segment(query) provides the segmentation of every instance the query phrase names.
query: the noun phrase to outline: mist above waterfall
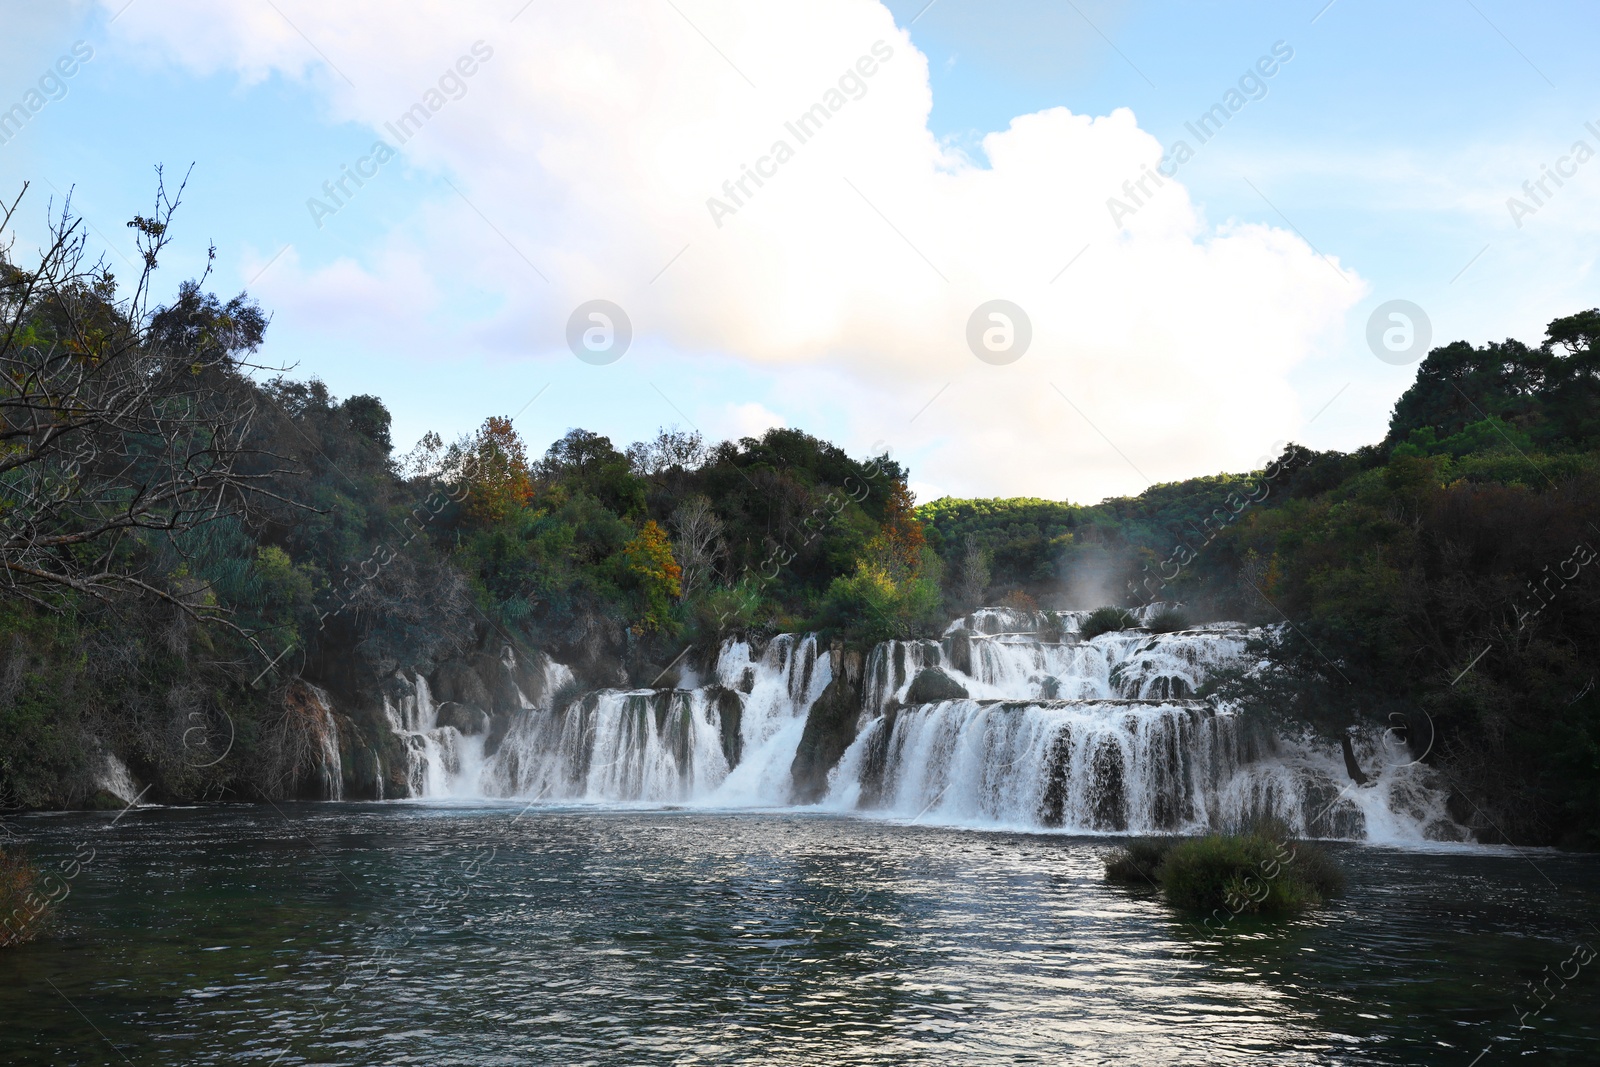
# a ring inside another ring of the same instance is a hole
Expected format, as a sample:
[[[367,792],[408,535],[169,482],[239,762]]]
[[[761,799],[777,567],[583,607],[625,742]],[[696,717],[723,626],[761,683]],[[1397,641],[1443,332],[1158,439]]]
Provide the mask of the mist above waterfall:
[[[1106,605],[1119,605],[1126,602],[1128,595],[1127,585],[1131,558],[1124,552],[1111,552],[1097,545],[1084,546],[1091,550],[1076,552],[1070,562],[1062,560],[1060,566],[1065,576],[1056,606],[1070,610],[1088,610]]]

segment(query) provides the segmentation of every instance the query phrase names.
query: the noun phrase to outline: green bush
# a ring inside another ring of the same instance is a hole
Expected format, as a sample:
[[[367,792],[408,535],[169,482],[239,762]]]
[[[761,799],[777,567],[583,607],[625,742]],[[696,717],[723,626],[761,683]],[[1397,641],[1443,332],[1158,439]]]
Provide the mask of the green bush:
[[[1105,856],[1107,881],[1137,886],[1157,886],[1171,905],[1190,911],[1290,915],[1320,904],[1345,890],[1345,875],[1332,855],[1314,844],[1291,841],[1287,825],[1276,819],[1256,820],[1236,833],[1215,834],[1202,838],[1160,838],[1135,840]]]
[[[1294,843],[1293,871],[1296,878],[1308,885],[1321,901],[1343,894],[1346,888],[1346,877],[1342,868],[1332,854],[1317,846],[1306,842]]]
[[[1143,886],[1158,887],[1159,868],[1176,839],[1141,839],[1130,842],[1126,847],[1114,851],[1105,857],[1106,877],[1108,881]]]
[[[1153,633],[1170,633],[1186,629],[1192,624],[1187,616],[1180,610],[1173,608],[1164,608],[1152,615],[1146,627]]]
[[[896,573],[896,569],[865,560],[857,563],[854,575],[835,578],[826,591],[816,621],[817,629],[842,633],[848,640],[866,645],[890,639],[905,639],[937,632],[942,620],[942,600],[934,560],[923,574]]]
[[[1170,848],[1159,869],[1159,880],[1167,901],[1180,909],[1208,912],[1223,909],[1233,913],[1292,914],[1320,904],[1343,889],[1343,876],[1332,857],[1314,845],[1295,843],[1257,831],[1238,835],[1214,835],[1184,841]]]
[[[1135,617],[1129,612],[1123,609],[1114,607],[1103,607],[1094,610],[1085,618],[1080,627],[1080,636],[1086,641],[1105,633],[1133,628],[1140,625]]]

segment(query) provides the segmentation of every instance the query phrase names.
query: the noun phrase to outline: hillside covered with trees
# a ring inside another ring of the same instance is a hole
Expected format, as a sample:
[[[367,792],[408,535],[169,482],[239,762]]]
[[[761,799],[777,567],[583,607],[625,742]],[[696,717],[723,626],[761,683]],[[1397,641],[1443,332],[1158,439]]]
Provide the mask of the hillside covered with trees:
[[[223,301],[200,278],[164,301],[151,297],[152,276],[176,203],[161,196],[152,217],[135,219],[147,266],[129,286],[84,257],[82,228],[63,215],[52,246],[26,265],[0,250],[0,540],[7,579],[0,603],[0,807],[95,805],[108,749],[152,787],[151,799],[259,798],[302,794],[316,737],[308,686],[352,705],[375,706],[398,671],[431,675],[509,648],[570,664],[581,687],[646,684],[733,633],[815,630],[852,645],[936,634],[951,617],[986,603],[1059,609],[1175,602],[1191,622],[1228,617],[1277,626],[1260,644],[1262,668],[1226,677],[1213,695],[1334,738],[1357,720],[1382,723],[1453,782],[1459,818],[1489,838],[1600,846],[1600,698],[1595,687],[1594,543],[1600,458],[1600,311],[1555,320],[1542,342],[1435,348],[1396,407],[1386,440],[1348,455],[1289,446],[1260,472],[1199,478],[1092,505],[1040,500],[938,500],[914,506],[902,467],[888,456],[859,459],[795,429],[719,443],[670,428],[627,446],[577,427],[539,452],[502,416],[453,442],[433,434],[402,452],[378,396],[335,397],[316,379],[297,381],[255,361],[269,318],[245,293]]]

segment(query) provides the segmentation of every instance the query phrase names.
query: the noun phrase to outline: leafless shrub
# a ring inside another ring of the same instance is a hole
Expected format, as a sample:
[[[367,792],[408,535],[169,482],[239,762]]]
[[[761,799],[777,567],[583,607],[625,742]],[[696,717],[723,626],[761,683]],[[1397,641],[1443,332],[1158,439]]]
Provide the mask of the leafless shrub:
[[[674,542],[674,553],[681,568],[680,586],[682,598],[687,599],[697,590],[718,576],[719,563],[727,550],[722,536],[723,522],[716,514],[709,499],[697,494],[674,510],[671,521],[677,536]]]

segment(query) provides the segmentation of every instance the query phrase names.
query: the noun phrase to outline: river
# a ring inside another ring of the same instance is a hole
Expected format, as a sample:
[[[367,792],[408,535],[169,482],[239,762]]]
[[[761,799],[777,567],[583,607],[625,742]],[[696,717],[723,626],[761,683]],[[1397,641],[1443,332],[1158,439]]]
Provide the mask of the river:
[[[1116,838],[951,828],[808,810],[744,811],[405,801],[129,810],[126,814],[27,815],[11,821],[43,864],[80,858],[54,927],[37,943],[0,952],[0,1062],[8,1064],[1044,1063],[1103,1064],[1572,1064],[1600,1062],[1600,960],[1566,967],[1579,941],[1600,947],[1600,857],[1455,845],[1408,848],[1331,843],[1351,876],[1348,895],[1308,917],[1280,924],[1239,918],[1204,936],[1151,895],[1104,883],[1101,860]],[[1549,978],[1542,1011],[1526,984]]]

